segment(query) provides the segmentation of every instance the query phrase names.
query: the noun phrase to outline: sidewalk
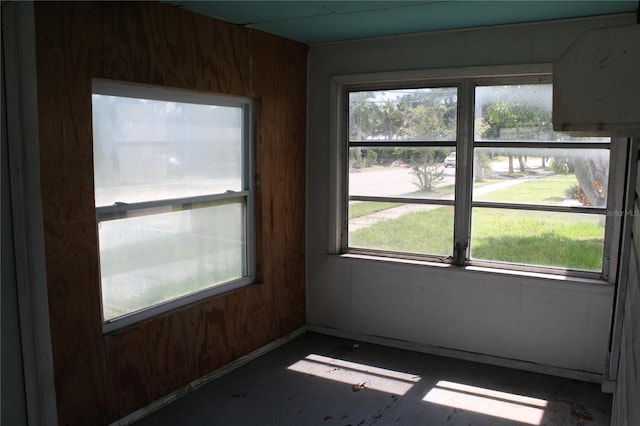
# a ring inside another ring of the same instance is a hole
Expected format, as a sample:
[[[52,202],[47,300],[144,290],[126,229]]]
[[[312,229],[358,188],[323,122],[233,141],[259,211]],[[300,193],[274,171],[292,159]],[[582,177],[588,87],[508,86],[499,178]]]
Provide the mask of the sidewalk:
[[[391,220],[410,213],[433,210],[442,206],[438,205],[404,204],[404,205],[388,209],[355,218],[349,220],[349,232],[356,231],[368,227],[385,220]],[[499,190],[525,182],[540,178],[535,176],[534,178],[506,180],[501,182],[487,185],[474,190],[474,195],[482,195]],[[448,200],[453,199],[453,194],[449,194],[439,199]]]

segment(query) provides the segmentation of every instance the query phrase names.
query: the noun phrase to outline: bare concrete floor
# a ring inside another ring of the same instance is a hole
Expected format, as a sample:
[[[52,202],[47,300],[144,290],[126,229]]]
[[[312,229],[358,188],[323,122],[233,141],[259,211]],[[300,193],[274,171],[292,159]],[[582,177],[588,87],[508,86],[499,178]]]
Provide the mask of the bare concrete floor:
[[[518,425],[601,426],[609,425],[611,402],[611,395],[600,393],[600,385],[442,357],[309,333],[297,339],[206,385],[136,423],[140,426],[241,425],[359,425],[486,426]]]

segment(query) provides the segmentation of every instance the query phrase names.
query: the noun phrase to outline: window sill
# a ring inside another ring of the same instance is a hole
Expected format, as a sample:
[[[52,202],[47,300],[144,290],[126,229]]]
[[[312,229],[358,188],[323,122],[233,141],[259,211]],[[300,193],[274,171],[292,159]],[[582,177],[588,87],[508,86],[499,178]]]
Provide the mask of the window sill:
[[[590,278],[558,273],[548,273],[482,266],[471,265],[465,266],[460,266],[432,261],[397,258],[360,254],[349,253],[345,254],[327,254],[327,263],[351,266],[369,265],[384,269],[421,272],[437,269],[441,271],[446,270],[453,274],[486,274],[526,278],[541,282],[562,282],[568,284],[585,285],[609,288],[612,284],[603,279]]]

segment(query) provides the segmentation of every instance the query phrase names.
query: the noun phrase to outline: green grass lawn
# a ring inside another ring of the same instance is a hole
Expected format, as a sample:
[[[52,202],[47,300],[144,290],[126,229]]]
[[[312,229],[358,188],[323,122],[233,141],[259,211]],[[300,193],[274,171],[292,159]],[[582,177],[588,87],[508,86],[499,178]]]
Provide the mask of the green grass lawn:
[[[471,257],[477,259],[550,266],[564,267],[572,269],[599,271],[602,266],[604,227],[599,225],[597,216],[546,212],[538,212],[495,209],[478,209],[473,210],[471,240]]]
[[[602,266],[604,227],[599,224],[599,216],[590,215],[484,208],[474,208],[472,216],[471,243],[471,255],[473,259],[490,260],[514,263],[562,267],[572,269],[600,271]],[[393,251],[447,256],[452,254],[453,236],[453,207],[438,207],[425,211],[407,214],[349,233],[349,246]],[[527,181],[477,197],[475,200],[557,204],[566,198],[565,190],[577,182],[575,175],[554,175]],[[350,218],[398,206],[394,203],[364,203],[353,203],[350,207]]]
[[[194,233],[159,233],[155,236],[101,250],[101,268],[104,318],[110,319],[211,287],[222,283],[241,278],[242,274],[242,258],[234,253],[241,251],[242,242],[236,237],[218,239]]]
[[[400,251],[414,253],[425,253],[448,256],[452,254],[453,228],[453,207],[439,207],[429,211],[406,214],[392,220],[383,221],[371,226],[349,233],[349,246],[354,247],[368,248],[395,251]]]
[[[529,180],[503,189],[494,191],[473,198],[477,201],[494,201],[520,203],[559,204],[567,198],[565,192],[570,187],[578,183],[576,177],[572,173],[567,175],[553,175],[548,177]],[[475,184],[473,188],[478,188]]]
[[[403,204],[398,203],[378,202],[349,202],[349,219],[355,218],[367,215],[373,213],[385,210],[402,205]]]

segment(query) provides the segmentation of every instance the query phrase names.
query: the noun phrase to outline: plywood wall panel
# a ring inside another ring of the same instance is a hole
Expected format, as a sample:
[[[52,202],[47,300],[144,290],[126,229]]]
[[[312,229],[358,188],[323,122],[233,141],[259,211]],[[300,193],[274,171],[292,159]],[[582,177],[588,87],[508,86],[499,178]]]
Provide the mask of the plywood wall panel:
[[[84,422],[98,424],[115,408],[109,391],[111,387],[110,378],[104,375],[112,359],[107,356],[101,334],[100,294],[97,286],[98,272],[97,241],[93,195],[91,108],[91,75],[97,70],[100,44],[99,5],[94,3],[78,3],[57,2],[40,4],[36,9],[38,80],[38,101],[42,199],[51,333],[54,360],[56,393],[59,417],[71,423]],[[86,368],[92,374],[74,374],[80,368]],[[87,406],[96,407],[92,412],[84,412]],[[75,413],[83,413],[80,418]]]
[[[108,424],[305,324],[304,225],[306,46],[190,13],[156,2],[36,2],[36,24],[43,207],[55,378],[60,424]],[[256,186],[259,283],[184,307],[107,335],[102,335],[97,237],[92,178],[91,78],[102,78],[252,97],[256,106]]]
[[[250,90],[250,62],[249,39],[246,30],[230,24],[168,6],[160,7],[152,2],[128,2],[117,4],[104,2],[104,78],[185,88],[195,90],[246,96]]]
[[[127,411],[133,405],[142,406],[163,396],[197,377],[199,357],[197,342],[203,331],[204,323],[201,319],[202,308],[199,304],[130,328],[125,332],[113,337],[117,356],[117,370],[120,381],[118,392],[120,410]]]
[[[261,106],[258,133],[261,137],[258,143],[262,187],[260,192],[262,235],[265,255],[263,273],[266,282],[272,277],[287,276],[286,282],[291,284],[284,290],[275,294],[277,306],[295,309],[294,315],[279,316],[277,326],[278,333],[290,331],[292,326],[291,322],[304,321],[305,287],[297,284],[304,281],[304,216],[297,213],[304,210],[305,180],[298,177],[304,172],[306,153],[305,149],[306,143],[305,129],[295,126],[277,130],[273,124],[291,119],[298,122],[306,121],[306,96],[301,95],[306,92],[306,47],[289,43],[279,38],[263,33],[255,33],[253,39],[255,55],[254,60],[254,96],[278,100]],[[281,76],[277,79],[269,79],[274,75]],[[284,216],[285,220],[273,220]],[[280,55],[271,55],[276,50]],[[279,167],[268,167],[277,163]]]
[[[267,292],[266,289],[273,289],[282,288],[284,284],[274,281],[270,281],[231,293],[226,298],[226,308],[224,314],[224,324],[229,341],[229,345],[224,352],[223,365],[234,359],[255,349],[273,340],[272,325],[275,312],[271,291]],[[243,318],[243,321],[237,321],[237,318]]]

